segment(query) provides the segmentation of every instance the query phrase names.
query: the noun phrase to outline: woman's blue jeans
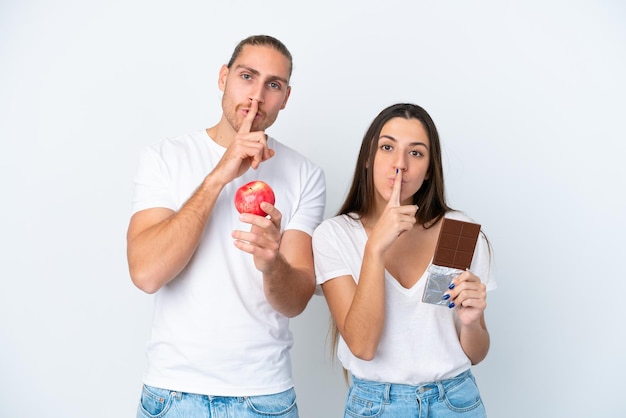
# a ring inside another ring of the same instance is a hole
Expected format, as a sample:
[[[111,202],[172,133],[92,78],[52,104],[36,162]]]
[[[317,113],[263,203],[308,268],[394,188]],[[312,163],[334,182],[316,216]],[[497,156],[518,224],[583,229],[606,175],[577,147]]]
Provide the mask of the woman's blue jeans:
[[[468,370],[453,378],[417,386],[366,381],[352,377],[352,383],[347,397],[344,417],[351,418],[371,417],[394,418],[486,418],[486,413],[473,374]]]
[[[212,396],[193,394],[162,389],[144,385],[140,402],[137,412],[137,418],[258,418],[262,417],[289,418],[298,418],[295,392],[293,388],[281,393],[269,395],[233,397]]]

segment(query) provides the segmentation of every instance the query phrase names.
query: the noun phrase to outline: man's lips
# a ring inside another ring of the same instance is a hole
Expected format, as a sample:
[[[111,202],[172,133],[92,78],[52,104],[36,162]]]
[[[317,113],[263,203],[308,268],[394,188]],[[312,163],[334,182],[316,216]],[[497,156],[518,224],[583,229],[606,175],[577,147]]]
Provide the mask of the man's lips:
[[[245,117],[249,114],[250,110],[250,108],[243,108],[244,117]],[[258,109],[255,116],[255,119],[263,117],[262,116],[262,114]]]

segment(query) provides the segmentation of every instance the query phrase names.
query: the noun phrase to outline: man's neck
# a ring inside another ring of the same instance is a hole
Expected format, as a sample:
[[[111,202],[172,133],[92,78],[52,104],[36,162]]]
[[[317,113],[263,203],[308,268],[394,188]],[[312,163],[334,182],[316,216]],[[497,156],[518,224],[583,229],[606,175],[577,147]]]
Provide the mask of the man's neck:
[[[206,129],[206,132],[210,138],[222,147],[227,148],[232,142],[236,133],[228,122],[222,114],[221,120],[214,126]]]

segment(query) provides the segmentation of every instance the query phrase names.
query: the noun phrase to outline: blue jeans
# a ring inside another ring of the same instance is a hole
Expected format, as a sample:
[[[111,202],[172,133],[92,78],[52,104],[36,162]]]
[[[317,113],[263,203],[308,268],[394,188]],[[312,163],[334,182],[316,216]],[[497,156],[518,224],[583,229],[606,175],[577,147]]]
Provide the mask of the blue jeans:
[[[486,413],[473,374],[468,370],[453,378],[417,386],[374,382],[361,380],[353,377],[349,392],[347,397],[344,417],[349,418],[373,417],[388,418],[486,418]]]
[[[295,392],[293,388],[281,393],[269,395],[233,397],[211,396],[179,392],[144,385],[139,406],[137,412],[137,418],[256,418],[263,417],[298,418]]]

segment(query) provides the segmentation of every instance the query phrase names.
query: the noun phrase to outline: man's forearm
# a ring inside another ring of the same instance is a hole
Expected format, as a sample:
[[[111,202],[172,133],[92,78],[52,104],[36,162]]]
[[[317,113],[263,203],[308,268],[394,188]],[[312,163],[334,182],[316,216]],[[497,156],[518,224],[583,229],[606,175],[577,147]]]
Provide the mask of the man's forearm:
[[[288,317],[295,317],[305,309],[315,290],[315,277],[313,271],[302,269],[292,267],[281,254],[279,254],[271,271],[267,272],[263,274],[264,286],[265,295],[271,305],[279,312]]]

